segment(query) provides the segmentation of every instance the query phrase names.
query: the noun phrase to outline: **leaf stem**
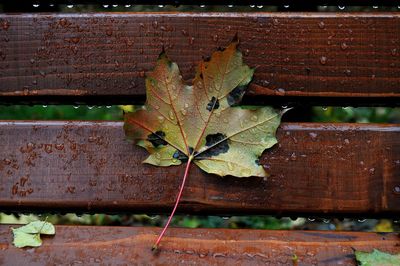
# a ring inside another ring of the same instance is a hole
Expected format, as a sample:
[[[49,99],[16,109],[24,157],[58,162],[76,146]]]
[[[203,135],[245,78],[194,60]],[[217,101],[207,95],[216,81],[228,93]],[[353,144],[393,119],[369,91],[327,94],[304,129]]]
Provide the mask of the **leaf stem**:
[[[183,190],[185,185],[186,180],[188,175],[191,162],[193,159],[194,158],[193,155],[190,155],[187,162],[186,167],[183,178],[177,198],[173,209],[162,231],[158,237],[155,244],[153,245],[152,249],[153,251],[158,249],[158,246],[169,225],[174,215],[182,195]]]

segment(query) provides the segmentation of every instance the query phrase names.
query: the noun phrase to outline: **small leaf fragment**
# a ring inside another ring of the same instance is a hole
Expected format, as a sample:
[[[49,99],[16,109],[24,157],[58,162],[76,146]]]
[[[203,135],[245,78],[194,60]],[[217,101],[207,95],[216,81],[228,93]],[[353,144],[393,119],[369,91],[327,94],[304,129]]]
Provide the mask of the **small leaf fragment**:
[[[34,234],[38,233],[42,234],[53,235],[55,234],[55,229],[54,225],[48,222],[42,221],[33,221],[28,224],[13,230],[16,230],[27,233]]]
[[[41,246],[42,242],[40,238],[40,234],[53,235],[55,234],[55,227],[51,223],[43,221],[34,221],[24,226],[17,228],[11,228],[13,233],[14,238],[13,243],[16,247],[20,248],[29,246],[30,247],[37,247]]]
[[[26,247],[37,247],[41,246],[42,242],[40,238],[40,234],[37,233],[37,234],[26,233],[22,231],[18,231],[18,229],[12,229],[13,231],[14,239],[13,243],[15,247],[19,248]]]
[[[365,266],[387,266],[400,265],[400,254],[394,255],[388,253],[382,252],[376,249],[375,249],[371,252],[369,252],[355,251],[355,254],[358,265]]]

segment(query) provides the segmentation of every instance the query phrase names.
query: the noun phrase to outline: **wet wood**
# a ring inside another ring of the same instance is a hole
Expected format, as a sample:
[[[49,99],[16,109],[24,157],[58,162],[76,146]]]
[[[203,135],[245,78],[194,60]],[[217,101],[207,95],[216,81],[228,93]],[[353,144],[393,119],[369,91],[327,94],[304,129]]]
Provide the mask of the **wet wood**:
[[[399,125],[348,124],[284,123],[278,131],[279,145],[265,152],[259,162],[272,174],[266,179],[254,177],[250,178],[220,177],[206,174],[193,165],[178,211],[182,213],[225,214],[256,214],[329,216],[386,217],[398,217],[400,210],[400,131]],[[4,211],[105,212],[169,213],[173,205],[184,169],[184,165],[164,168],[141,164],[147,152],[125,140],[121,122],[27,122],[0,122],[0,209]]]
[[[298,102],[311,97],[321,104],[337,97],[358,103],[368,103],[399,104],[400,90],[400,13],[381,13],[122,13],[70,14],[0,14],[0,101],[22,102],[40,100],[50,102],[87,102],[94,96],[113,103],[144,100],[144,76],[152,67],[163,46],[171,59],[179,64],[185,79],[190,80],[193,76],[197,62],[219,47],[226,46],[236,33],[241,40],[240,48],[244,55],[245,62],[256,69],[254,80],[248,95],[258,99],[286,96],[294,97]]]
[[[376,0],[346,0],[345,2],[342,0],[309,0],[305,3],[299,0],[287,0],[283,3],[282,0],[252,0],[251,5],[264,5],[268,6],[274,5],[283,6],[283,4],[290,4],[290,6],[300,6],[301,4],[310,6],[317,5],[332,5],[345,4],[347,6],[351,5],[362,6],[377,4]],[[232,4],[237,5],[249,6],[249,1],[245,0],[236,0],[232,1],[222,0],[204,0],[200,1],[180,0],[135,0],[134,5],[171,5],[175,6],[180,5],[224,5],[224,6]],[[67,0],[15,0],[15,4],[31,4],[29,5],[40,3],[43,5],[54,4],[70,4],[72,3],[76,5],[87,4],[93,4],[98,5],[103,4],[110,5],[110,2],[106,0],[73,0],[75,1]],[[390,0],[379,0],[380,5],[394,6],[397,4]],[[113,4],[131,4],[134,2],[127,0],[113,0]]]
[[[215,265],[219,264],[234,265],[293,265],[292,258],[294,254],[298,257],[298,265],[356,265],[354,250],[371,251],[375,248],[385,252],[396,253],[400,251],[398,235],[392,233],[384,234],[352,232],[304,231],[288,231],[208,229],[180,229],[170,228],[158,251],[152,253],[151,248],[160,230],[159,228],[88,226],[57,226],[55,237],[44,237],[42,246],[35,249],[30,248],[18,249],[12,245],[10,226],[6,225],[0,225],[0,247],[3,253],[0,259],[1,265],[45,265],[50,261],[55,264],[72,265],[78,264],[87,265],[97,264],[104,265],[129,265],[133,264],[170,265]]]

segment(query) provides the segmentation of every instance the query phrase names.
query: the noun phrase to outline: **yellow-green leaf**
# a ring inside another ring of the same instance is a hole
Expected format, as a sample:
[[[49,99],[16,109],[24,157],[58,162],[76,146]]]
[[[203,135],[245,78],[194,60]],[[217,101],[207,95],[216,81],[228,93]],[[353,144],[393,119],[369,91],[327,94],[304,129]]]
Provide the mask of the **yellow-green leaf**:
[[[43,221],[34,221],[24,226],[17,228],[12,228],[14,238],[13,243],[16,247],[20,248],[28,246],[31,247],[36,247],[41,246],[42,242],[40,238],[40,234],[53,235],[55,234],[55,227],[51,223]]]
[[[13,241],[14,246],[18,248],[27,247],[37,247],[41,246],[42,242],[40,238],[40,234],[35,234],[27,233],[20,231],[15,230],[17,229],[13,229],[14,240]]]
[[[34,234],[38,233],[43,234],[54,235],[55,233],[55,229],[54,225],[48,222],[42,221],[33,221],[28,224],[13,230],[17,230],[22,232]]]
[[[355,254],[358,265],[365,266],[389,266],[400,265],[400,254],[398,254],[394,255],[382,252],[374,248],[373,252],[369,252],[355,251]]]
[[[211,59],[200,62],[192,85],[186,84],[183,80],[177,64],[169,60],[164,52],[159,56],[154,70],[146,76],[146,90],[147,100],[144,106],[134,112],[125,114],[125,123],[124,127],[126,135],[136,143],[148,151],[151,155],[143,162],[159,166],[177,165],[187,161],[189,157],[204,171],[222,176],[229,175],[240,177],[259,176],[263,177],[268,175],[258,161],[264,150],[271,147],[278,142],[274,136],[280,123],[281,113],[270,107],[250,108],[242,108],[238,106],[255,71],[243,63],[241,52],[237,48],[238,42],[235,38],[227,48],[213,53]]]

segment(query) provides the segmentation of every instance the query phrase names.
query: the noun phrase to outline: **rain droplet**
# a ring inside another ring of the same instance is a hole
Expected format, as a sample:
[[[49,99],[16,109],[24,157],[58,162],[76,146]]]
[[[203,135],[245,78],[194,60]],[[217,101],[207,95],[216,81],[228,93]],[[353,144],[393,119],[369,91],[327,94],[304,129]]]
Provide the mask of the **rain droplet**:
[[[33,4],[33,7],[37,8],[38,7],[41,5],[37,4]]]
[[[366,219],[362,218],[364,219],[358,219],[357,221],[361,223],[362,223],[366,221]]]
[[[317,219],[313,218],[308,218],[307,217],[308,221],[313,222]]]
[[[318,135],[317,133],[311,132],[310,131],[309,136],[313,139],[311,140],[315,141]]]
[[[344,42],[340,44],[342,45],[340,46],[342,50],[346,50],[348,47],[348,45]]]
[[[213,41],[216,42],[217,42],[219,37],[217,36],[219,35],[214,35],[213,37]]]
[[[70,9],[74,7],[74,5],[67,5],[67,8],[71,8]]]
[[[258,121],[258,117],[255,115],[254,114],[251,118],[251,120],[255,122]]]
[[[79,105],[74,105],[73,107],[74,109],[78,109],[79,107]]]
[[[181,109],[181,112],[184,117],[187,113],[187,110],[185,109]]]
[[[375,168],[370,168],[369,171],[369,172],[372,176],[375,172]]]
[[[110,6],[108,5],[103,5],[104,8],[108,8]]]
[[[160,123],[163,123],[165,120],[166,119],[162,116],[158,116],[157,118]]]
[[[345,6],[339,6],[337,7],[341,10],[344,10],[345,8]]]
[[[232,162],[228,162],[227,165],[229,170],[232,171],[234,170],[234,164]]]
[[[281,96],[285,95],[285,89],[281,88],[278,88],[275,90],[276,94]]]
[[[187,104],[186,102],[184,105],[184,108],[188,108],[189,106],[188,102]]]
[[[327,58],[324,56],[321,56],[319,61],[321,61],[319,62],[323,65],[325,65],[327,61]]]
[[[395,192],[393,193],[400,194],[400,186],[395,186],[393,190]]]
[[[171,109],[169,112],[169,117],[172,121],[173,120],[175,119],[175,115],[173,111]]]
[[[322,21],[321,20],[318,24],[318,25],[320,29],[324,29],[325,27],[325,23]]]
[[[323,219],[321,220],[325,223],[330,223],[330,219]]]

